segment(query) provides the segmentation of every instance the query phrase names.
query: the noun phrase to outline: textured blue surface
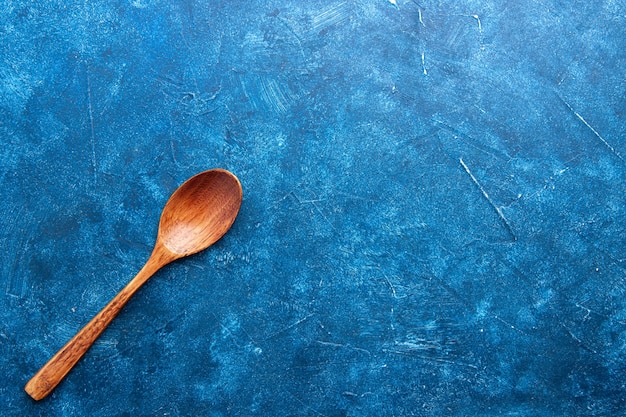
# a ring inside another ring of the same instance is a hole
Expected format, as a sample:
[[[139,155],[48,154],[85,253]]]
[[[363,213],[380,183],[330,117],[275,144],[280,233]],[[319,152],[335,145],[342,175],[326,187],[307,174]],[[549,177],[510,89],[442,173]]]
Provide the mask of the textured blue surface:
[[[0,368],[1,416],[469,416],[624,415],[626,408],[626,9],[623,1],[441,1],[375,0],[319,1],[14,1],[0,6]],[[189,176],[214,166],[232,170],[244,184],[244,204],[234,228],[210,250],[161,270],[131,302],[51,396],[36,404],[22,390],[28,378],[137,273],[152,250],[159,213],[171,192]]]

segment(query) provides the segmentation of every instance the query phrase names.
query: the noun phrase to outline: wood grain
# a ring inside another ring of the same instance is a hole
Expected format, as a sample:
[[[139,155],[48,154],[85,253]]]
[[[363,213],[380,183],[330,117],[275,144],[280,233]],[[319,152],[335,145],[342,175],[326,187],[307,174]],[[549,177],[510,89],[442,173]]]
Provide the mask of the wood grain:
[[[30,380],[25,386],[25,390],[34,400],[40,400],[48,396],[70,371],[136,292],[160,268],[176,259],[198,252],[210,246],[223,236],[233,223],[238,213],[242,198],[242,190],[238,179],[228,171],[217,169],[201,173],[191,178],[175,191],[166,204],[161,217],[157,239],[153,252],[144,266],[134,278],[88,323],[49,360]]]

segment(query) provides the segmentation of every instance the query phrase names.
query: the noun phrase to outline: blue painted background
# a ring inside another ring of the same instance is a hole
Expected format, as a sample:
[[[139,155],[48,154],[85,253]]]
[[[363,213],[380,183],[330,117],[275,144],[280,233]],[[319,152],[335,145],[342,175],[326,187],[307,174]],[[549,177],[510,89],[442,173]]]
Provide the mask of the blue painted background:
[[[3,1],[0,10],[0,391],[1,416],[574,416],[614,416],[626,413],[626,9],[623,1],[348,0],[344,1],[14,1]],[[242,180],[245,201],[233,229],[210,250],[164,268],[142,289],[53,394],[37,404],[22,391],[27,380],[138,272],[151,251],[161,210],[170,193],[189,176],[212,167],[228,168]]]

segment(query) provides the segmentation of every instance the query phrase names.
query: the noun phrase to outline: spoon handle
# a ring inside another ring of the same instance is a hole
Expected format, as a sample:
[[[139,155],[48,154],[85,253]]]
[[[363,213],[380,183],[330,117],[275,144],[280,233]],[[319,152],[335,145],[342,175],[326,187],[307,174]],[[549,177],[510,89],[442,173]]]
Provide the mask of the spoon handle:
[[[134,278],[87,324],[52,357],[30,380],[25,386],[25,390],[34,400],[40,400],[50,394],[54,389],[69,372],[121,310],[124,306],[136,292],[154,273],[171,260],[165,257],[162,251],[155,250],[144,266]]]

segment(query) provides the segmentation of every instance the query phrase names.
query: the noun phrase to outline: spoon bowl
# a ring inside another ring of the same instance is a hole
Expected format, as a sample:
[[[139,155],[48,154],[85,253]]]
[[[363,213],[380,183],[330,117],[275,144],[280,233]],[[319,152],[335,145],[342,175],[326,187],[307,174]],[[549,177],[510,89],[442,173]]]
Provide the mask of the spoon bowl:
[[[161,216],[157,241],[173,254],[181,257],[190,255],[206,249],[218,240],[229,230],[237,215],[242,199],[242,188],[240,182],[234,175],[227,171],[219,169],[214,169],[196,175],[185,182],[174,192],[166,204]]]
[[[177,259],[196,253],[209,247],[223,236],[230,228],[234,222],[242,202],[242,187],[236,176],[224,169],[214,169],[197,174],[186,181],[173,193],[164,208],[160,219],[156,242],[152,253],[144,266],[139,272],[109,303],[47,362],[26,384],[25,390],[34,400],[40,400],[52,392],[142,285],[163,266]]]

